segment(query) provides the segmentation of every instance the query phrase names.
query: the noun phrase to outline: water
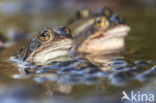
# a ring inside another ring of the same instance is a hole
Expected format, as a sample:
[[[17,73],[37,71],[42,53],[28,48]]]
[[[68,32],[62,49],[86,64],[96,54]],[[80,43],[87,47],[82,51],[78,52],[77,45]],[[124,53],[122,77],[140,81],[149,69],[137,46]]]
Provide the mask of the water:
[[[112,2],[102,2],[101,5],[104,4],[110,6],[114,11],[123,16],[131,27],[131,31],[126,39],[126,53],[124,56],[124,60],[118,60],[114,63],[113,63],[111,68],[114,73],[108,71],[103,74],[96,74],[99,76],[103,76],[102,78],[98,79],[89,75],[85,75],[82,79],[82,75],[78,74],[76,76],[71,74],[70,75],[56,74],[55,70],[50,73],[46,74],[42,74],[28,75],[19,73],[19,68],[8,62],[8,58],[11,56],[25,44],[27,44],[27,40],[24,39],[1,51],[0,56],[0,97],[1,103],[5,102],[12,103],[27,103],[31,102],[36,103],[40,102],[55,103],[70,103],[74,102],[79,103],[100,102],[111,103],[120,102],[122,95],[123,90],[127,92],[134,91],[149,92],[155,94],[156,88],[155,75],[156,75],[154,67],[155,65],[156,57],[155,53],[156,51],[155,42],[156,44],[155,37],[156,37],[155,33],[156,17],[155,10],[154,1],[146,2],[145,3],[133,2],[126,3],[121,0],[123,2],[116,2],[112,0]],[[56,27],[64,24],[71,13],[71,8],[75,9],[80,7],[80,4],[92,7],[93,10],[95,8],[91,5],[95,4],[93,1],[88,3],[84,2],[69,2],[72,0],[68,0],[68,2],[62,7],[67,9],[61,9],[61,3],[58,9],[54,9],[55,7],[48,5],[48,11],[44,10],[40,12],[37,10],[32,8],[31,7],[31,2],[27,4],[32,10],[29,10],[25,13],[21,13],[18,8],[14,11],[7,10],[3,8],[3,11],[1,11],[2,16],[0,22],[4,24],[0,26],[0,31],[4,34],[9,33],[11,29],[21,31],[18,35],[25,33],[32,33],[34,34],[41,29],[49,26]],[[100,4],[98,1],[96,6],[94,5],[96,9]],[[45,72],[41,70],[36,73]],[[16,6],[19,2],[14,2]],[[34,8],[38,8],[42,5],[37,4],[41,5]],[[129,64],[128,67],[124,65]],[[45,7],[46,4],[41,6]],[[73,5],[70,8],[69,5]],[[81,78],[81,81],[77,81]],[[127,101],[123,101],[126,103]],[[28,9],[21,9],[24,10]]]

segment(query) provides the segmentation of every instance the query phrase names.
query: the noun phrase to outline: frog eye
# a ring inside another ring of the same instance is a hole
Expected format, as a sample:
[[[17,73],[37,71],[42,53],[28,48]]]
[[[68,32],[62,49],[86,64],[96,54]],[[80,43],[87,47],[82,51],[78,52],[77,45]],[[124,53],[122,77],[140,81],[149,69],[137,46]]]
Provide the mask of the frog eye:
[[[43,29],[39,34],[39,39],[45,41],[49,40],[51,38],[52,34],[51,30],[49,29]]]
[[[96,27],[105,27],[108,21],[107,20],[105,17],[100,17],[102,18],[97,18],[96,21]]]
[[[63,34],[65,35],[66,34],[70,34],[70,29],[64,26],[60,26],[59,28],[58,26],[57,33],[57,34],[61,34],[59,35]]]

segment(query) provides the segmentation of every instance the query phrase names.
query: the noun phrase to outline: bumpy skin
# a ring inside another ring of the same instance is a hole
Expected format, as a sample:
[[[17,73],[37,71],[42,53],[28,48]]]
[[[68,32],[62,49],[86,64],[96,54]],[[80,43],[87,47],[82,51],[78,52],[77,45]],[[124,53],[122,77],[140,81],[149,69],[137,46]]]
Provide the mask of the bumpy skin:
[[[72,47],[73,42],[72,38],[70,34],[70,30],[68,28],[61,26],[61,28],[60,26],[56,32],[53,30],[49,28],[41,30],[37,36],[32,39],[28,45],[28,46],[23,47],[21,50],[16,53],[15,57],[21,61],[26,61],[33,62],[37,64],[41,64],[41,65],[45,63],[49,63],[50,61],[59,60],[59,58],[67,57],[69,53],[68,54],[68,50]],[[62,55],[61,53],[62,50]]]

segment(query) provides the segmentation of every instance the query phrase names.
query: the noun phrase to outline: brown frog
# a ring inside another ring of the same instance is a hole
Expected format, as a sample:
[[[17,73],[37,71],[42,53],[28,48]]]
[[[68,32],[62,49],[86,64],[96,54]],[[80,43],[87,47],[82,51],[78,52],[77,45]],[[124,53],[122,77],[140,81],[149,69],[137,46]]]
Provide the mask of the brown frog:
[[[115,14],[109,19],[104,16],[96,18],[93,24],[88,27],[87,28],[87,29],[77,36],[73,47],[72,50],[73,54],[76,55],[84,54],[101,55],[110,55],[114,54],[119,53],[124,50],[124,40],[130,30],[130,28],[126,23],[125,21],[120,18],[121,17]],[[83,55],[82,57],[84,57]]]
[[[19,59],[21,61],[31,62],[36,64],[38,65],[42,65],[47,64],[52,61],[59,61],[69,59],[69,54],[68,52],[70,48],[71,48],[73,44],[73,40],[71,36],[70,31],[69,29],[63,26],[60,27],[56,30],[58,31],[55,31],[49,28],[41,30],[37,36],[33,38],[27,46],[23,48],[19,51],[16,54],[13,58]]]

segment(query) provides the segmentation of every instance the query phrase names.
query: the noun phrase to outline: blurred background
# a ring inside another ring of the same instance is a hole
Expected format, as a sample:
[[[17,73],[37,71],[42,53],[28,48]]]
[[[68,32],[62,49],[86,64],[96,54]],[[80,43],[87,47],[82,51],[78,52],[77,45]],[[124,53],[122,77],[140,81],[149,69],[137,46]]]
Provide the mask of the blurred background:
[[[21,103],[21,101],[24,103],[30,102],[37,103],[42,102],[51,103],[72,103],[73,101],[77,103],[90,103],[90,101],[97,102],[115,103],[116,101],[120,101],[121,93],[116,91],[122,90],[126,88],[137,88],[142,85],[137,84],[135,85],[132,84],[127,87],[119,87],[109,86],[104,83],[89,85],[82,84],[73,86],[74,85],[68,85],[52,83],[38,84],[33,83],[33,81],[29,80],[17,80],[12,78],[13,74],[18,73],[17,68],[5,61],[25,44],[27,43],[27,40],[44,28],[49,27],[55,28],[61,25],[65,25],[67,21],[75,12],[77,10],[83,7],[87,7],[94,11],[103,6],[109,7],[116,13],[124,17],[131,28],[131,31],[126,39],[126,50],[125,59],[132,61],[139,60],[156,60],[156,35],[155,31],[156,27],[156,0],[0,0],[0,33],[6,37],[10,41],[14,41],[15,44],[0,53],[0,97],[1,103]],[[51,91],[57,91],[55,95],[49,98],[43,94],[43,90],[48,94],[53,95],[49,89],[54,86],[62,88],[61,89],[66,91],[54,90]],[[149,87],[145,86],[143,90],[152,91],[152,88],[156,85],[149,84]],[[78,99],[80,101],[74,101]],[[60,95],[57,94],[64,94]]]

